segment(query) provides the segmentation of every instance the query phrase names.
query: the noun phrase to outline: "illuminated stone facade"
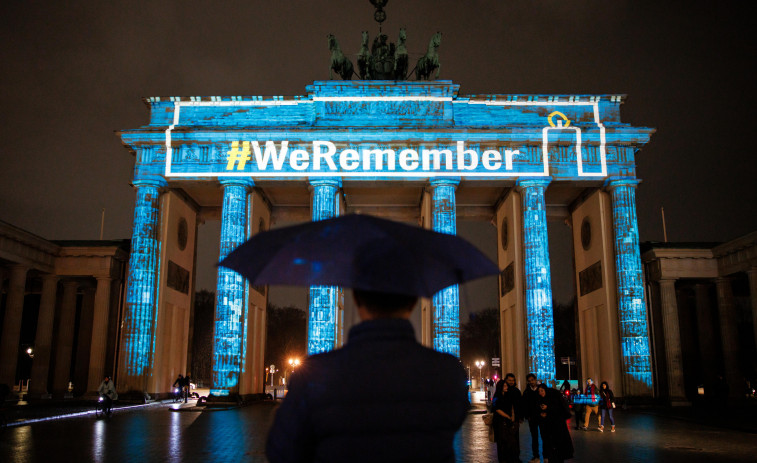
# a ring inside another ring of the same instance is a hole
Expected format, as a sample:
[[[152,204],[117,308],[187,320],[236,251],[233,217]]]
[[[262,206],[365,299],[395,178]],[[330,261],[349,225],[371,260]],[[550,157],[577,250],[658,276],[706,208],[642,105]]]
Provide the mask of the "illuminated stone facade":
[[[134,182],[137,192],[133,240],[142,244],[131,261],[123,343],[121,388],[162,392],[166,373],[154,367],[166,354],[154,349],[161,316],[160,294],[176,291],[167,284],[167,260],[175,260],[164,239],[176,240],[161,218],[172,209],[161,198],[171,193],[185,207],[188,223],[197,224],[198,217],[222,219],[221,255],[228,251],[227,247],[271,226],[358,212],[409,222],[445,233],[456,233],[457,220],[481,220],[497,224],[500,246],[503,370],[515,372],[520,379],[530,370],[549,382],[555,382],[553,315],[546,221],[567,220],[579,229],[577,210],[593,215],[601,204],[584,205],[593,193],[601,196],[609,219],[595,226],[601,260],[600,283],[592,289],[591,299],[603,293],[602,323],[586,322],[582,328],[610,334],[615,346],[595,360],[620,394],[650,396],[653,387],[644,290],[641,278],[635,208],[635,154],[649,139],[652,129],[632,127],[620,121],[621,95],[458,95],[458,86],[450,81],[316,81],[300,97],[259,96],[147,98],[151,116],[148,125],[119,133],[124,143],[136,156]],[[213,374],[215,395],[261,392],[262,377],[245,382],[242,377],[265,370],[261,362],[249,366],[244,359],[261,357],[261,344],[250,344],[265,337],[265,318],[248,316],[266,305],[265,292],[251,291],[245,282],[223,271],[218,278]],[[422,343],[459,356],[459,290],[455,285],[422,302]],[[313,353],[331,350],[343,343],[341,288],[313,287],[310,292],[308,352]],[[193,282],[195,268],[182,268]],[[261,203],[250,214],[251,197]],[[588,269],[577,264],[576,275]]]

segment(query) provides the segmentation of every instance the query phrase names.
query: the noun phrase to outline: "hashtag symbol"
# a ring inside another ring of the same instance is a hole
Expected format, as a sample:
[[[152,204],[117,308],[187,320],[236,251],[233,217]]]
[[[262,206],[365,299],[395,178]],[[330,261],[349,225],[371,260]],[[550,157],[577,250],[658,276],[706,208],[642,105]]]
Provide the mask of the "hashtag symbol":
[[[246,162],[250,160],[250,141],[243,141],[241,151],[239,145],[240,141],[234,141],[231,146],[231,150],[228,151],[226,170],[234,170],[234,165],[238,163],[237,170],[244,170]]]

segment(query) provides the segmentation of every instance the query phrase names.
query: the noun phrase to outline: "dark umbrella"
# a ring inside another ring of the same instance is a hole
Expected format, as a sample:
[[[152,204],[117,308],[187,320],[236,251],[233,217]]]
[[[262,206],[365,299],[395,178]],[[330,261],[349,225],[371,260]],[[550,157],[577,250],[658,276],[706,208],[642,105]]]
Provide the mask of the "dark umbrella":
[[[451,285],[499,273],[498,267],[475,247],[460,237],[428,230],[366,215],[350,215],[292,226],[260,233],[238,247],[218,264],[242,274],[253,285],[275,284],[304,286],[331,285],[365,290],[430,297],[438,291]]]

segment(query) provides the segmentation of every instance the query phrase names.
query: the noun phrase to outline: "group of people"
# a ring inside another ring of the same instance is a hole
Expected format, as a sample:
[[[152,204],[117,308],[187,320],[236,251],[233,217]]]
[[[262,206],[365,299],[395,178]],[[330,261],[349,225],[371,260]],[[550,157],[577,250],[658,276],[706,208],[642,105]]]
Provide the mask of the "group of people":
[[[592,413],[597,414],[598,424],[597,430],[603,432],[605,428],[605,420],[608,415],[611,427],[610,431],[615,433],[615,422],[614,417],[615,401],[615,397],[613,392],[606,381],[603,381],[598,389],[591,378],[588,378],[583,392],[584,395],[592,398],[592,403],[583,405],[584,415],[581,429],[588,430]],[[576,408],[576,429],[579,428],[581,408],[580,404]]]
[[[541,436],[544,459],[552,463],[558,463],[573,457],[573,444],[565,421],[570,418],[570,408],[560,392],[538,381],[535,375],[531,373],[526,376],[527,385],[523,393],[517,388],[515,374],[509,373],[497,383],[491,406],[493,417],[492,424],[497,448],[498,462],[520,462],[519,427],[524,420],[528,421],[531,437],[533,458],[530,463],[540,462],[539,449],[539,436]]]

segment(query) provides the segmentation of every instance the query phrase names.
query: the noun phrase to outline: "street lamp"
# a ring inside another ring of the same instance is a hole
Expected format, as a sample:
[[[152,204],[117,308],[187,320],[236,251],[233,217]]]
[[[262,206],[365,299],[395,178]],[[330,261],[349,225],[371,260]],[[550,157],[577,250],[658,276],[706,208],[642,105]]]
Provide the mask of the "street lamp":
[[[300,360],[297,358],[291,358],[287,360],[293,374],[295,368],[300,365]],[[286,386],[286,376],[287,372],[289,369],[285,370],[284,383]]]
[[[483,382],[481,376],[481,372],[482,368],[486,365],[486,362],[482,360],[477,360],[475,363],[479,370],[480,386],[480,390],[483,391]]]
[[[271,383],[271,387],[275,386],[274,385],[274,379],[273,375],[277,372],[276,368],[274,364],[271,364],[269,368],[269,371]]]

